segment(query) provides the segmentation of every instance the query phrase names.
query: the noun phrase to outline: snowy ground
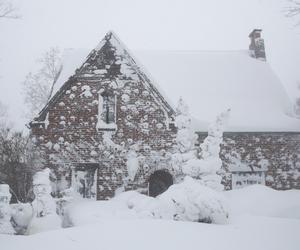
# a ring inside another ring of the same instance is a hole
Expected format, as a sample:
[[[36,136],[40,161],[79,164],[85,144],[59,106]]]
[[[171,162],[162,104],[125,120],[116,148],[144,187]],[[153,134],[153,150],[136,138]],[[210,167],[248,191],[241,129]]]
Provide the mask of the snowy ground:
[[[0,242],[2,250],[37,249],[49,250],[58,249],[70,249],[74,250],[98,247],[102,249],[191,249],[216,249],[229,250],[241,249],[245,250],[249,249],[253,250],[300,249],[300,191],[275,191],[263,186],[254,186],[225,193],[232,211],[230,222],[225,225],[221,225],[152,219],[140,219],[130,218],[127,214],[122,217],[118,209],[106,213],[117,216],[111,216],[104,218],[97,211],[109,208],[105,202],[87,202],[83,205],[77,205],[77,209],[81,206],[82,215],[76,227],[41,233],[29,236],[14,236],[0,235]]]

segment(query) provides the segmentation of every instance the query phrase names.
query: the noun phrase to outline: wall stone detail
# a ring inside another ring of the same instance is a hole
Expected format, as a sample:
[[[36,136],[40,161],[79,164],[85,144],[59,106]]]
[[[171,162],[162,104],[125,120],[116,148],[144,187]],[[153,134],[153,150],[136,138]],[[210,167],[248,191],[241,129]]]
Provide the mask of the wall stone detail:
[[[255,171],[255,168],[266,168],[266,185],[278,190],[296,189],[300,189],[300,133],[286,132],[224,132],[224,141],[221,147],[220,157],[221,157],[223,164],[222,168],[224,169],[223,178],[223,183],[227,190],[231,189],[231,178],[230,167],[234,164],[247,165]],[[198,133],[200,143],[203,141],[207,134],[208,133]]]

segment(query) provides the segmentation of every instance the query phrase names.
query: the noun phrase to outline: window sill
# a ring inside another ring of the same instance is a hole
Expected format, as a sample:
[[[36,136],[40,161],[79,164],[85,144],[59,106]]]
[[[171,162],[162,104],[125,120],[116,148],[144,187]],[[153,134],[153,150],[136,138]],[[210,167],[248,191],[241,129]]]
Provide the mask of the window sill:
[[[113,131],[117,130],[117,124],[113,123],[108,123],[110,124],[102,122],[98,122],[96,126],[97,131]]]

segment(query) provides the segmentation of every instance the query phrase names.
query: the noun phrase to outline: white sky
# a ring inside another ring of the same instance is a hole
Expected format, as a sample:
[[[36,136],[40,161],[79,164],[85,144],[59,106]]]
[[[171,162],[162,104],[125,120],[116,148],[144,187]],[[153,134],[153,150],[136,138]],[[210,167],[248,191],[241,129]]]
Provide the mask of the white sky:
[[[108,30],[114,30],[121,39],[131,50],[144,49],[149,50],[156,49],[211,50],[232,50],[247,49],[249,42],[248,35],[253,28],[262,28],[267,54],[268,61],[285,86],[290,97],[294,98],[300,94],[296,88],[296,82],[300,80],[300,26],[295,27],[296,20],[286,19],[282,11],[288,4],[287,0],[181,0],[152,0],[146,1],[138,0],[20,0],[14,0],[15,5],[19,7],[19,12],[23,18],[19,20],[0,20],[0,101],[8,105],[10,118],[14,121],[17,128],[21,128],[25,122],[24,116],[25,110],[22,93],[22,83],[26,74],[35,69],[35,60],[51,46],[58,46],[62,48],[93,48],[103,37]]]

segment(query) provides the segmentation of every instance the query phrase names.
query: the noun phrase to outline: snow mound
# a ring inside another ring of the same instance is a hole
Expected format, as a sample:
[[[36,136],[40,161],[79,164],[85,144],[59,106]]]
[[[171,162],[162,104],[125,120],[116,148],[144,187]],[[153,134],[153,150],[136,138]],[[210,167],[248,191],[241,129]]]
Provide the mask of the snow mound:
[[[68,215],[73,225],[77,226],[99,222],[108,219],[131,219],[135,218],[142,219],[161,219],[213,223],[222,224],[227,222],[228,212],[225,199],[222,194],[202,185],[191,177],[186,177],[182,183],[173,185],[165,192],[159,196],[155,198],[144,195],[134,191],[130,191],[122,193],[109,201],[80,202],[70,207]]]
[[[275,217],[287,218],[300,219],[300,190],[277,191],[262,185],[253,185],[240,189],[238,189],[225,192],[224,193],[227,198],[230,205],[231,213],[235,215],[247,214],[260,216]]]
[[[55,214],[49,214],[49,215],[42,217],[34,217],[31,222],[28,228],[27,234],[29,234],[29,235],[43,232],[60,229],[61,227],[61,221],[60,217]]]
[[[174,219],[183,221],[204,222],[209,223],[222,224],[226,223],[229,216],[227,205],[225,198],[221,192],[217,192],[212,189],[202,185],[196,180],[188,176],[187,176],[182,183],[170,186],[168,190],[159,196],[158,199],[163,201],[165,203],[172,204],[175,209],[174,214]]]

